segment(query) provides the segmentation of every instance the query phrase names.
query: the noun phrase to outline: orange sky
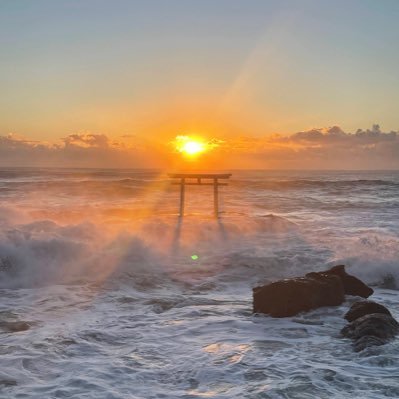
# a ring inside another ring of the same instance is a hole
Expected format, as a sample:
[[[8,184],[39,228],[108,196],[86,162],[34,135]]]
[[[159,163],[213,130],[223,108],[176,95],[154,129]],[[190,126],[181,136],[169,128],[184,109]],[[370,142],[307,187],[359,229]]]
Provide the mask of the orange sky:
[[[337,126],[329,128],[313,129],[288,135],[268,135],[261,137],[245,135],[211,135],[188,130],[180,133],[190,136],[198,136],[208,149],[196,157],[188,157],[180,152],[175,141],[177,137],[173,134],[162,133],[157,137],[144,138],[138,135],[125,135],[117,137],[109,137],[103,134],[81,133],[69,135],[52,142],[47,142],[27,139],[21,136],[11,135],[0,137],[0,166],[80,167],[129,168],[153,168],[169,170],[192,169],[399,169],[399,132],[383,132],[377,124],[370,129],[347,133]]]
[[[397,44],[399,40],[399,2],[392,1],[337,0],[333,2],[285,0],[219,0],[150,2],[121,0],[116,3],[91,0],[80,2],[40,0],[22,5],[13,1],[2,3],[0,27],[2,61],[0,65],[0,156],[0,166],[27,165],[174,168],[185,162],[168,144],[177,135],[196,134],[221,145],[186,165],[204,168],[396,168],[399,156],[397,138],[389,133],[398,130],[399,77]],[[297,136],[297,132],[310,132],[317,129],[325,135]],[[346,132],[337,136],[328,129],[337,124]],[[369,134],[355,136],[358,128],[371,129]],[[370,127],[380,122],[386,134]]]

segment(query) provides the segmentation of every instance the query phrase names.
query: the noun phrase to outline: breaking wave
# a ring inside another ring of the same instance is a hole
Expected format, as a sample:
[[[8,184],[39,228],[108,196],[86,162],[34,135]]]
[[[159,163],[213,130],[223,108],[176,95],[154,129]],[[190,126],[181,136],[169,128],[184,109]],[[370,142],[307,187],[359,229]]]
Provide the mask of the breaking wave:
[[[273,279],[298,275],[314,270],[320,270],[334,264],[345,263],[352,272],[370,283],[385,285],[390,278],[394,286],[398,280],[399,240],[396,236],[374,231],[359,232],[353,236],[334,234],[309,226],[302,226],[284,217],[271,214],[254,216],[236,215],[217,221],[195,216],[188,217],[182,221],[176,217],[166,216],[154,219],[148,218],[113,225],[109,220],[86,221],[74,224],[63,224],[47,219],[33,219],[31,215],[12,207],[1,207],[0,212],[0,287],[31,287],[49,284],[67,284],[79,282],[108,282],[127,277],[137,288],[143,282],[145,290],[151,280],[155,285],[212,281],[216,284],[240,282],[248,286]]]
[[[345,323],[343,316],[354,297],[348,297],[343,306],[323,308],[292,318],[276,319],[251,315],[251,288],[265,282],[324,269],[336,264],[346,264],[348,272],[377,287],[372,297],[387,305],[397,319],[399,268],[398,175],[393,173],[235,172],[231,184],[220,192],[222,214],[219,219],[212,218],[212,192],[203,187],[188,187],[185,218],[177,218],[178,194],[159,172],[60,170],[2,170],[0,176],[0,323],[2,367],[0,371],[0,397],[61,397],[82,398],[90,394],[97,398],[230,398],[341,398],[346,397],[379,399],[399,396],[398,376],[399,341],[354,354],[349,343],[338,334]]]

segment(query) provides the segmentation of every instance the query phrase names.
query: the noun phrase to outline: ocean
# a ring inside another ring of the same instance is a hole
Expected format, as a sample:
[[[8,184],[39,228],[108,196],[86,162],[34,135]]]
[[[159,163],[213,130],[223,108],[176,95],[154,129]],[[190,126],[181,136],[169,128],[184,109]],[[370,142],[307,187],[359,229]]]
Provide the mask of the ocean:
[[[213,219],[212,186],[187,186],[185,218],[178,220],[179,188],[171,184],[165,172],[146,170],[40,169],[0,168],[0,398],[91,398],[95,399],[216,398],[399,398],[399,339],[355,354],[350,340],[340,337],[340,330],[347,323],[342,317],[356,298],[348,296],[343,306],[323,308],[282,319],[252,314],[252,288],[261,284],[345,263],[347,271],[373,286],[375,292],[371,298],[385,305],[399,320],[399,171],[330,172],[296,171],[251,171],[233,170],[228,186],[220,188],[221,218]],[[27,331],[7,332],[1,325],[11,321],[25,321],[31,326]]]

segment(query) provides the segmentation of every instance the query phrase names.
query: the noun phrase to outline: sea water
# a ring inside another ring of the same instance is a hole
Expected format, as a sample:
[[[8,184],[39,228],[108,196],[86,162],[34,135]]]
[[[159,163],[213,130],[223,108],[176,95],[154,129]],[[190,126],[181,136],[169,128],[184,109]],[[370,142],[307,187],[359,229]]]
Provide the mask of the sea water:
[[[348,296],[343,306],[322,308],[290,318],[278,319],[252,314],[252,287],[282,278],[325,269],[337,264],[346,264],[347,271],[376,288],[372,299],[386,305],[399,320],[399,172],[372,172],[234,171],[228,186],[220,188],[221,218],[213,219],[212,186],[187,186],[185,218],[178,219],[179,188],[170,184],[167,174],[157,171],[57,169],[0,169],[0,322],[24,321],[30,324],[30,330],[11,333],[0,327],[0,398],[306,398],[399,398],[399,339],[355,354],[349,340],[340,337],[340,330],[346,323],[342,316],[357,298]]]

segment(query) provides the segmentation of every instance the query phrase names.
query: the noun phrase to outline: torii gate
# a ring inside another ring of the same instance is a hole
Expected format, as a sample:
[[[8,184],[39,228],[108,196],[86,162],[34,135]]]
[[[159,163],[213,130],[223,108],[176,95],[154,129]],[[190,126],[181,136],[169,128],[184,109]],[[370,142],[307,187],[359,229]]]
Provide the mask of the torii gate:
[[[222,179],[226,179],[230,178],[231,174],[213,174],[183,173],[176,173],[172,174],[168,174],[169,177],[175,179],[180,179],[179,183],[175,181],[171,183],[175,185],[180,185],[180,201],[179,216],[181,219],[184,215],[185,185],[210,185],[214,187],[213,191],[214,195],[214,215],[217,219],[219,216],[219,204],[218,187],[229,185],[226,183],[221,183],[217,180]],[[205,182],[202,180],[209,180]],[[210,179],[213,182],[209,182]]]

